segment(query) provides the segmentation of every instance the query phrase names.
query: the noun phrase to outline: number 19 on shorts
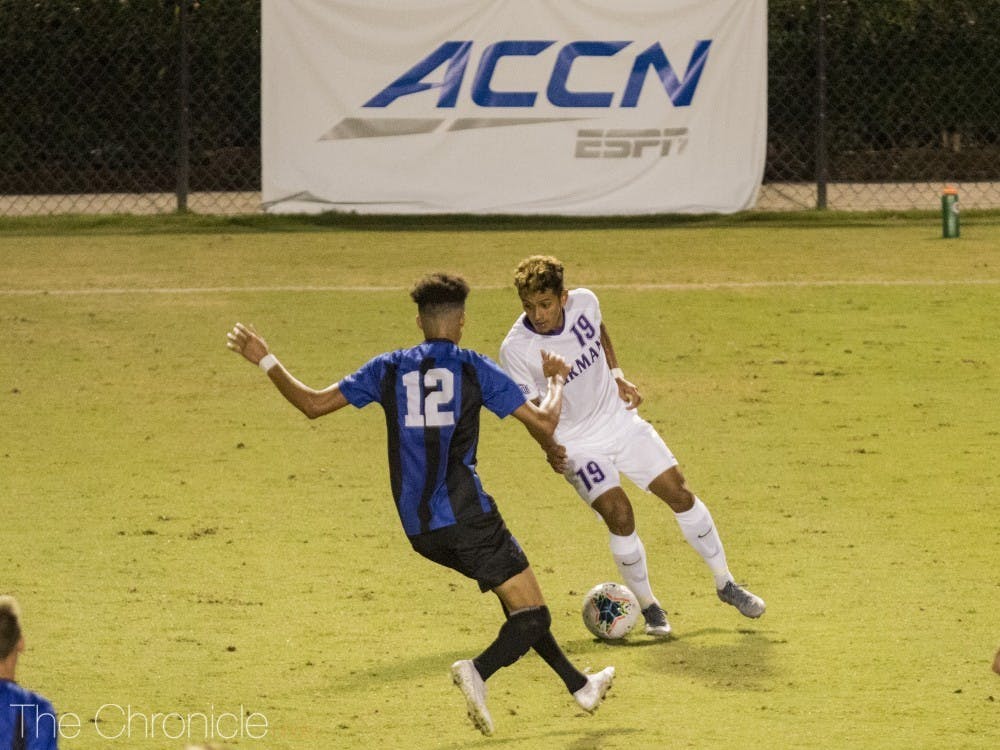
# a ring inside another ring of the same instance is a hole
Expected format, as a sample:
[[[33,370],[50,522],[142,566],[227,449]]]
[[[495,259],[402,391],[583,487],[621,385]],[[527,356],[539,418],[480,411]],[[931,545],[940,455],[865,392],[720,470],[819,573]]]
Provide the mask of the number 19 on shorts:
[[[575,475],[583,485],[588,493],[591,491],[594,486],[604,481],[606,477],[599,465],[594,461],[590,461],[584,467],[579,469],[574,472]]]

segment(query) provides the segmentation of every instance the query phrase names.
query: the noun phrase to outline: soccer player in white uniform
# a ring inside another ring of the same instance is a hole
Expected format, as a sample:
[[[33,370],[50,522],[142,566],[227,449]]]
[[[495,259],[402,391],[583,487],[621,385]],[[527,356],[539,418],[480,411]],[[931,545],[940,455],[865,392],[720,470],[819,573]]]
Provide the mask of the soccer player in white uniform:
[[[563,265],[551,256],[532,256],[519,263],[514,280],[524,309],[500,347],[500,363],[529,399],[540,399],[545,392],[546,381],[541,370],[541,349],[563,356],[572,366],[564,388],[561,418],[554,437],[558,445],[548,451],[548,460],[555,470],[563,474],[584,501],[603,518],[610,532],[610,550],[623,580],[641,602],[647,634],[667,637],[671,629],[664,609],[651,590],[644,547],[637,534],[632,506],[621,485],[620,474],[669,504],[685,538],[710,568],[719,598],[752,619],[765,612],[765,602],[736,583],[729,570],[721,539],[707,506],[688,489],[675,458],[657,431],[635,411],[642,399],[637,387],[625,378],[618,364],[596,295],[583,287],[568,292],[563,285]]]

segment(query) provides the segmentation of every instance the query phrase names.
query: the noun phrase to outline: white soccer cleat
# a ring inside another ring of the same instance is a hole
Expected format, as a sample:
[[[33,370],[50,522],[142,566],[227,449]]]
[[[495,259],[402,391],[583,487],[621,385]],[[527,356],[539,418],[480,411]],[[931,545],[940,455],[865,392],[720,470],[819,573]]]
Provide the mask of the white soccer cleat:
[[[475,726],[483,734],[488,736],[492,734],[494,730],[492,718],[486,704],[486,686],[484,681],[471,660],[461,660],[454,663],[451,668],[454,683],[462,692],[466,700],[468,716]]]
[[[584,687],[573,693],[576,702],[588,713],[592,713],[596,711],[607,692],[611,688],[615,673],[615,667],[609,666],[597,673],[587,676],[588,682]]]
[[[656,602],[655,602],[641,612],[645,621],[645,630],[646,634],[656,637],[668,637],[671,633],[671,627],[666,614],[662,607]]]
[[[737,608],[740,613],[749,618],[758,618],[764,614],[766,608],[765,601],[732,581],[729,581],[723,589],[716,590],[720,600]]]

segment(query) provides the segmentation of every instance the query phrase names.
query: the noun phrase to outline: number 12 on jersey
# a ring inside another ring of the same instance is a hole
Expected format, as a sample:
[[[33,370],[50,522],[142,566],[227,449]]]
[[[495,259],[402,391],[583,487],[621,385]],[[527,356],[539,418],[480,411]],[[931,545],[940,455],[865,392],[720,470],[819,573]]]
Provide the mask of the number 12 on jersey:
[[[443,368],[430,368],[423,375],[423,384],[420,371],[410,371],[401,378],[406,391],[406,411],[404,422],[405,427],[443,427],[455,424],[454,412],[449,407],[454,397],[454,375],[450,370]]]

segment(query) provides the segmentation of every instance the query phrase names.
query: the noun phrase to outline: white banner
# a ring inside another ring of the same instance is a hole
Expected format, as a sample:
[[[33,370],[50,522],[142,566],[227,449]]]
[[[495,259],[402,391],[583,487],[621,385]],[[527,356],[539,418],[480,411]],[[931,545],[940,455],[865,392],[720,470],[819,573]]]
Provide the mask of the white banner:
[[[762,178],[766,146],[767,0],[262,0],[262,185],[264,206],[271,212],[448,213],[593,215],[730,212],[752,207]]]

